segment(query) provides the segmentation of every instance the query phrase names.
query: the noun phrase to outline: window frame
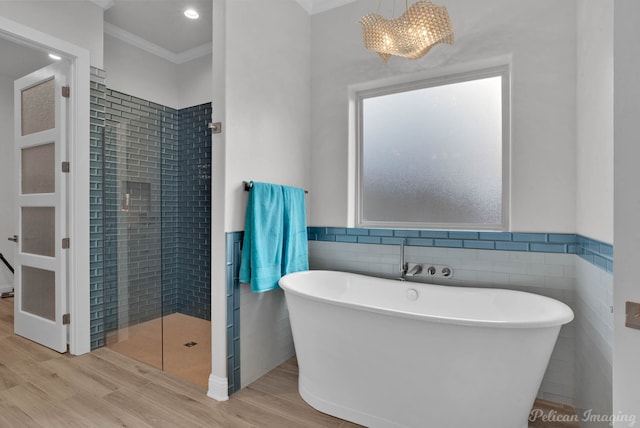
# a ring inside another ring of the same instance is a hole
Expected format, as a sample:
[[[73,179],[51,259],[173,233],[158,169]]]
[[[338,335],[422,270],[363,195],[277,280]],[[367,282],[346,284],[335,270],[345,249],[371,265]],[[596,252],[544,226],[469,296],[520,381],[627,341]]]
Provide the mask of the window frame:
[[[474,69],[451,74],[438,75],[400,83],[381,85],[355,91],[355,161],[355,226],[359,228],[425,229],[448,229],[508,231],[510,216],[511,128],[511,68],[509,64],[503,64],[490,67]],[[364,121],[363,114],[363,104],[365,99],[380,96],[481,79],[492,77],[502,77],[502,83],[502,222],[498,224],[465,223],[423,222],[384,221],[367,221],[363,219],[363,132]]]

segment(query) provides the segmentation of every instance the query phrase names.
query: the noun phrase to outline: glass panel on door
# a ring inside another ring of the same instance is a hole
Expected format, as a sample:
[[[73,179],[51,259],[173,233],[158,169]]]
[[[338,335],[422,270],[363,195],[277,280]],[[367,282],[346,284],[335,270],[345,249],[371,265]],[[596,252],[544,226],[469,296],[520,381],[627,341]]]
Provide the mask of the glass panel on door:
[[[22,168],[21,181],[21,186],[22,194],[55,193],[55,143],[41,145],[27,148],[21,150],[21,164]]]
[[[26,136],[38,132],[55,128],[55,80],[51,79],[33,86],[27,89],[22,90],[21,95],[21,106],[22,118],[21,122],[22,136]]]
[[[55,321],[55,272],[26,266],[22,266],[22,311],[44,318],[51,321]]]
[[[22,228],[21,232],[22,248],[22,252],[37,255],[51,257],[55,257],[55,208],[51,207],[22,207]]]

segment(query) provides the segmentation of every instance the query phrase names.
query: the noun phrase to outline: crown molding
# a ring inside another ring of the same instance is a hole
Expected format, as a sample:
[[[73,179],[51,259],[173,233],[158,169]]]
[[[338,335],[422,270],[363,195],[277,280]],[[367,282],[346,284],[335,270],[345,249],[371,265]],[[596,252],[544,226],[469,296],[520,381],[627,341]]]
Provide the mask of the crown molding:
[[[204,56],[212,54],[213,48],[212,42],[210,42],[182,52],[176,55],[176,64],[180,64],[185,63]]]
[[[313,0],[296,0],[299,5],[309,14],[311,14],[313,9]]]
[[[175,64],[181,64],[212,53],[212,43],[207,43],[177,54],[166,49],[110,23],[104,22],[104,33],[145,51],[164,59]]]
[[[107,10],[114,5],[115,1],[113,0],[89,0],[93,3],[99,6],[105,10]]]
[[[353,2],[357,0],[298,0],[299,3],[303,2],[310,3],[310,9],[311,10],[307,9],[310,14],[315,14],[323,12],[335,8],[340,7]]]

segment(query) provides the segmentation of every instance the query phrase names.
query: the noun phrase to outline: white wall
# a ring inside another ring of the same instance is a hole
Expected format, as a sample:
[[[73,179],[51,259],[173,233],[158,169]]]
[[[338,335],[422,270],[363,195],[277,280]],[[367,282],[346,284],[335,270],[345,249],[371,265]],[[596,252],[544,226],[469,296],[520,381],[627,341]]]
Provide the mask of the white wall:
[[[225,182],[226,194],[225,225],[227,232],[243,230],[247,196],[243,186],[243,180],[265,181],[307,188],[309,183],[310,103],[310,16],[293,0],[266,2],[260,0],[226,1],[226,48],[225,61],[226,123],[222,124],[225,135]],[[241,385],[246,386],[293,354],[293,345],[287,311],[282,291],[278,290],[260,294],[251,294],[243,283],[241,293]]]
[[[212,135],[212,165],[211,200],[217,202],[212,204],[211,211],[211,321],[212,325],[211,374],[209,379],[208,396],[220,401],[228,400],[228,380],[227,333],[227,280],[227,251],[226,246],[225,223],[226,202],[225,198],[226,148],[226,131]],[[226,13],[226,6],[227,0],[213,0],[212,9],[212,50],[217,54],[212,56],[212,121],[226,123]]]
[[[613,243],[613,2],[602,0],[578,0],[577,76],[577,188],[576,233],[608,243]]]
[[[128,94],[163,105],[178,109],[197,105],[211,101],[212,85],[211,54],[182,64],[176,64],[108,35],[105,35],[104,64],[108,88]]]
[[[6,18],[74,44],[90,51],[91,57],[91,66],[103,68],[103,9],[92,2],[86,1],[40,1],[34,0],[26,1],[22,0],[12,1],[0,1],[0,15]]]
[[[157,56],[111,36],[104,35],[104,70],[106,74],[106,82],[108,88],[177,109],[178,101],[178,74],[177,65]]]
[[[178,66],[178,80],[177,84],[179,109],[207,103],[212,101],[212,55],[210,54],[179,65]]]
[[[614,5],[614,198],[614,232],[615,254],[614,303],[613,400],[614,413],[634,414],[640,419],[640,401],[638,393],[640,382],[640,370],[638,370],[638,355],[640,355],[640,331],[625,327],[625,301],[640,302],[640,286],[638,282],[638,260],[640,260],[640,230],[638,223],[640,216],[640,205],[638,197],[640,146],[638,139],[640,132],[640,43],[640,27],[637,22],[640,11],[640,3],[636,0],[615,0]],[[626,427],[630,425],[618,421],[615,427]]]
[[[293,0],[284,0],[272,3],[249,0],[228,3],[227,26],[227,127],[227,200],[226,225],[227,231],[244,230],[245,195],[242,180],[264,181],[307,188],[309,180],[310,109],[310,88],[309,15]]]
[[[347,86],[362,82],[511,54],[513,60],[512,99],[512,204],[511,229],[515,231],[575,232],[576,148],[575,94],[576,40],[576,3],[559,0],[535,2],[448,0],[446,5],[453,23],[456,45],[437,46],[423,58],[415,61],[394,57],[385,65],[374,53],[364,50],[358,18],[375,9],[376,5],[366,0],[360,0],[352,4],[312,16],[312,135],[311,224],[319,226],[349,226],[348,205],[348,121]]]
[[[601,0],[579,0],[577,11],[577,105],[577,173],[576,232],[584,236],[613,244],[613,2]],[[581,413],[588,409],[599,414],[610,414],[612,406],[613,315],[610,309],[613,305],[613,275],[602,271],[577,257],[575,322],[576,328],[576,373],[575,404]],[[584,426],[599,426],[595,424],[589,425],[585,420]]]
[[[0,136],[0,239],[0,251],[13,266],[15,245],[5,238],[15,233],[15,198],[14,173],[13,131],[14,127],[13,100],[13,86],[14,78],[0,74],[0,128],[2,132]],[[9,291],[12,287],[14,276],[0,263],[0,291]]]

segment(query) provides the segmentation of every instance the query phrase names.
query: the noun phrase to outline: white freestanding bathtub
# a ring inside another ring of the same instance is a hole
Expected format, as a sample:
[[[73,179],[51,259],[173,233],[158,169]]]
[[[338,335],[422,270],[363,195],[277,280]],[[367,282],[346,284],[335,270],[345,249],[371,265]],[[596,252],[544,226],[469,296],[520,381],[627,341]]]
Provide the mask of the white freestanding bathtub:
[[[561,326],[573,320],[573,313],[567,305],[544,296],[509,290],[442,286],[382,279],[354,274],[329,271],[307,271],[287,275],[278,282],[286,294],[299,368],[299,392],[305,401],[320,411],[370,427],[472,428],[527,428],[529,411],[535,399]]]

